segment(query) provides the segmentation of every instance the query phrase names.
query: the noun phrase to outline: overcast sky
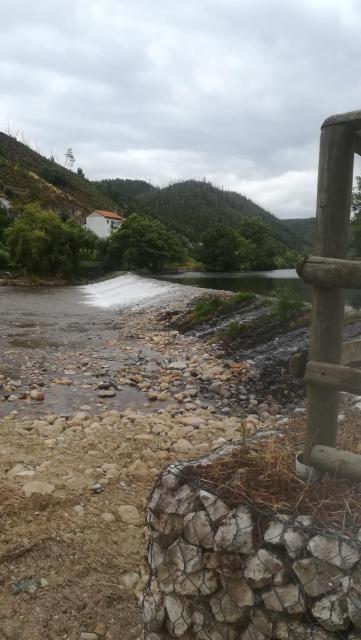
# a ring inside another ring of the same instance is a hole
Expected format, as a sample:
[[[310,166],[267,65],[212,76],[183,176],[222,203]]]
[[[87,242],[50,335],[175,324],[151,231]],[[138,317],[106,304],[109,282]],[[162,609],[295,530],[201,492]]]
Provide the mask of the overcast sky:
[[[52,153],[61,163],[68,146],[72,147],[77,163],[89,178],[119,177],[144,178],[159,186],[185,178],[206,178],[223,187],[240,191],[280,217],[301,217],[314,215],[319,133],[320,124],[329,114],[361,108],[361,1],[356,0],[1,0],[0,39],[0,130],[16,133],[48,156]]]

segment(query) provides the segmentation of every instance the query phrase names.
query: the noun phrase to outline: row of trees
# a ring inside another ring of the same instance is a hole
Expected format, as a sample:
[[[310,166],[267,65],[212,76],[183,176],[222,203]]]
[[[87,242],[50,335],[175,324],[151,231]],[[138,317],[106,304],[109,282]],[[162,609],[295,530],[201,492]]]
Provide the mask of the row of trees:
[[[70,278],[79,273],[82,260],[98,260],[109,269],[145,270],[157,272],[185,264],[190,261],[202,264],[205,269],[219,271],[269,269],[290,264],[279,265],[279,250],[266,224],[259,218],[245,218],[237,230],[221,224],[211,225],[205,232],[200,241],[186,246],[158,220],[145,215],[133,214],[128,217],[121,227],[106,240],[100,240],[74,220],[62,221],[55,212],[41,210],[40,205],[33,204],[26,207],[22,215],[11,222],[5,211],[0,212],[0,269],[7,268],[38,276],[53,277],[59,276]],[[297,256],[290,252],[282,257],[293,264]]]

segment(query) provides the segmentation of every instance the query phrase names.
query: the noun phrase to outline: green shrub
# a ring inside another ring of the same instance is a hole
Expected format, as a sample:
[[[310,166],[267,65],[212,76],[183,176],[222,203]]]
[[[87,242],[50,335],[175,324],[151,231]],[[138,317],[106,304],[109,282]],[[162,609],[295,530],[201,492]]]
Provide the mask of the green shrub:
[[[242,334],[246,331],[247,327],[247,324],[235,320],[230,323],[225,329],[222,333],[221,337],[226,338],[230,338],[238,336]]]
[[[8,268],[9,266],[9,255],[4,248],[0,247],[0,270],[4,270]]]
[[[305,304],[299,294],[290,286],[286,286],[278,289],[276,293],[276,299],[273,305],[273,311],[275,315],[285,322],[289,321],[292,318],[298,313],[305,311]]]

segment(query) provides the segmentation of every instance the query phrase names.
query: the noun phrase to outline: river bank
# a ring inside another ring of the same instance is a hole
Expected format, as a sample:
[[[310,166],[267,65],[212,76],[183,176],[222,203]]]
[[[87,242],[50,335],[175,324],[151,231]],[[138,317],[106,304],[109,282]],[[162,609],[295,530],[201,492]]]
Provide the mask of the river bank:
[[[167,462],[196,457],[228,440],[246,439],[254,434],[267,439],[292,427],[303,431],[305,410],[302,395],[278,396],[270,375],[262,374],[262,351],[266,356],[267,366],[281,372],[278,359],[270,360],[273,352],[284,355],[284,348],[295,351],[299,344],[292,333],[281,335],[276,321],[270,329],[271,306],[259,297],[236,305],[229,314],[186,329],[183,322],[194,302],[205,296],[204,290],[141,282],[136,278],[121,282],[123,298],[128,294],[128,307],[110,306],[116,295],[114,282],[99,287],[40,293],[35,297],[7,291],[7,305],[0,310],[0,335],[4,346],[1,363],[0,474],[2,482],[0,557],[1,561],[0,604],[1,632],[6,639],[94,640],[98,638],[136,640],[143,636],[137,602],[146,580],[146,551],[147,531],[144,520],[145,504],[153,481]],[[227,323],[237,321],[257,327],[254,336],[244,333],[235,337],[233,343],[216,339]],[[339,420],[353,420],[359,409],[346,403]],[[299,329],[303,342],[307,341],[307,329]],[[229,300],[230,293],[215,294]],[[260,326],[269,328],[262,338]],[[361,331],[356,323],[352,331]]]

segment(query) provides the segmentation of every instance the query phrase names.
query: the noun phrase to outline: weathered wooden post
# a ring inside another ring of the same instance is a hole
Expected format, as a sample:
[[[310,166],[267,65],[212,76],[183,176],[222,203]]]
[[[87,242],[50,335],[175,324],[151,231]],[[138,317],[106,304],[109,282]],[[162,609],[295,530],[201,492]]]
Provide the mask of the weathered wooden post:
[[[338,417],[338,403],[339,389],[333,386],[325,386],[312,379],[312,363],[322,363],[341,364],[341,359],[344,313],[344,293],[337,281],[341,273],[336,267],[336,277],[333,283],[326,286],[318,281],[319,265],[315,259],[313,268],[306,259],[298,267],[298,273],[302,277],[305,272],[305,280],[314,284],[311,337],[309,356],[310,361],[307,365],[305,378],[307,385],[307,424],[305,438],[304,462],[310,465],[312,448],[316,445],[335,446]],[[318,178],[315,256],[337,259],[345,259],[347,251],[352,189],[353,167],[356,133],[361,127],[361,111],[329,118],[322,124],[321,133]]]

